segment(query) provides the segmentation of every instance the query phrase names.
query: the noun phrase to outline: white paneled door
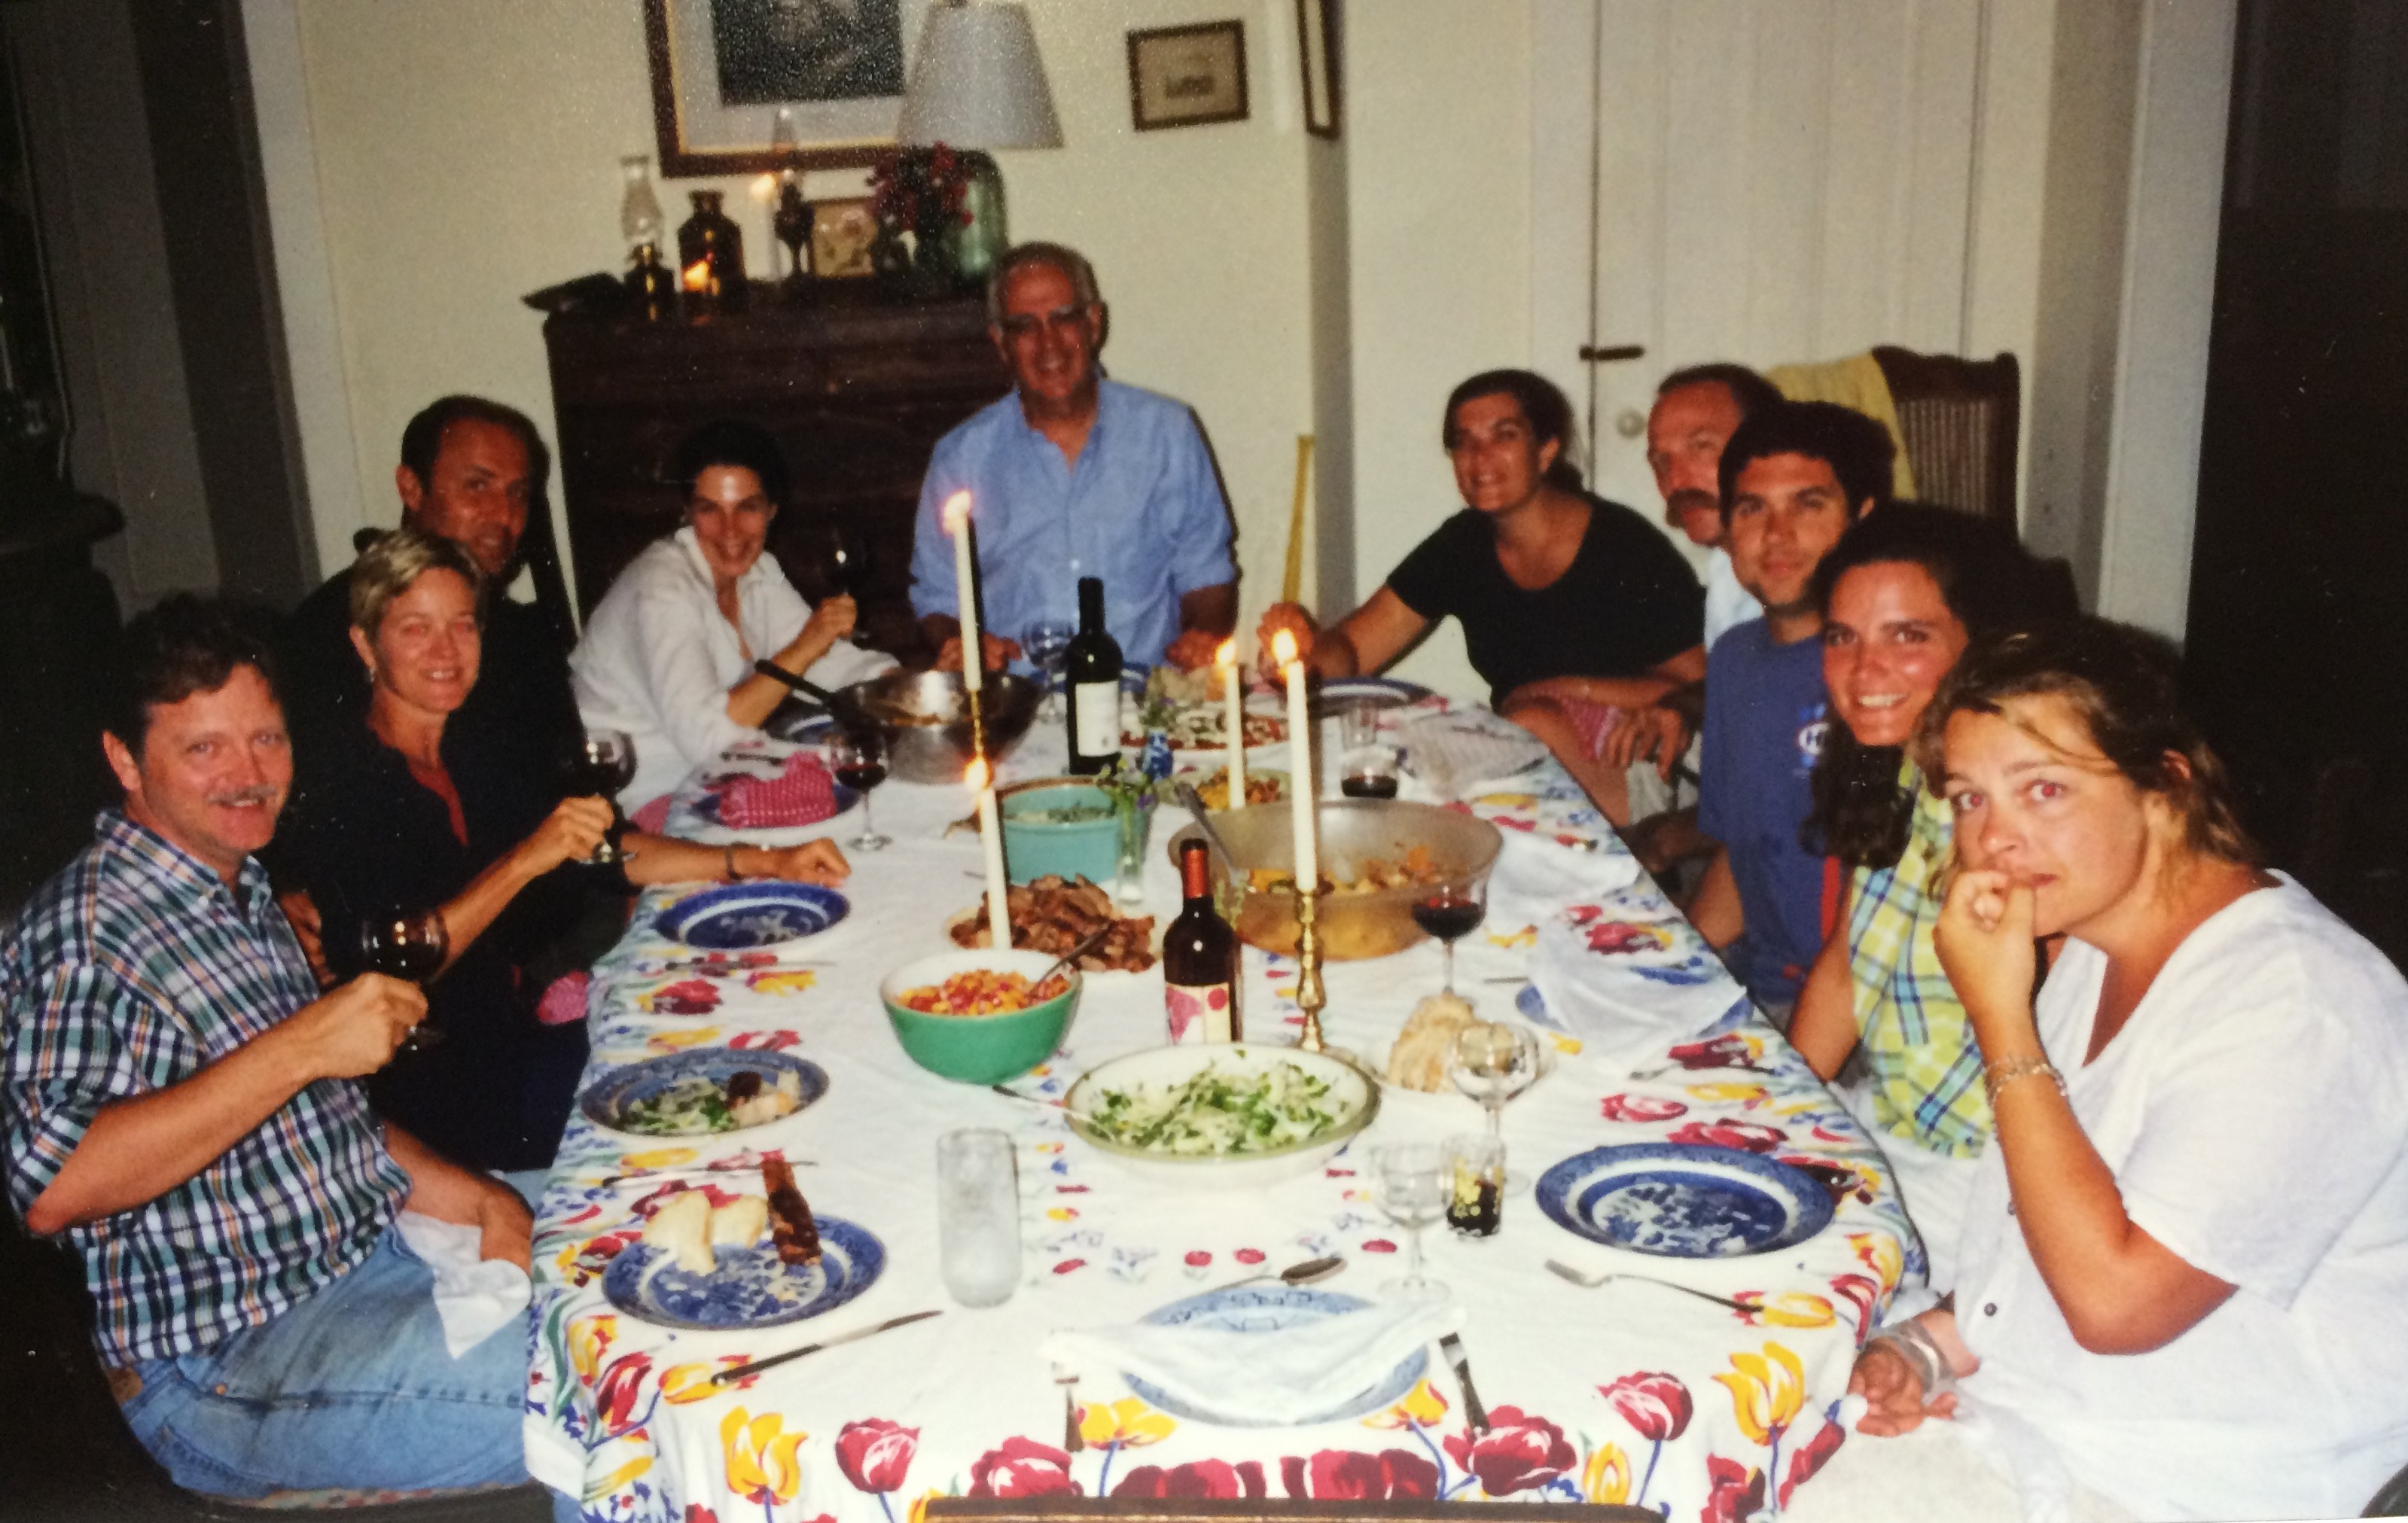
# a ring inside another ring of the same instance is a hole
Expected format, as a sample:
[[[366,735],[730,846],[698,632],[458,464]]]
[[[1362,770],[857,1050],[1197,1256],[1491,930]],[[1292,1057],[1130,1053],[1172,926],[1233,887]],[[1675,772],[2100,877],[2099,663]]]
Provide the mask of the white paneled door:
[[[1534,20],[1533,354],[1537,367],[1562,384],[1595,435],[1589,454],[1599,491],[1649,510],[1657,504],[1643,458],[1642,422],[1657,378],[1681,365],[1726,358],[1761,365],[1840,358],[1884,342],[1946,353],[1964,349],[1985,0],[1537,0]],[[1582,349],[1641,345],[1638,360],[1588,363]]]

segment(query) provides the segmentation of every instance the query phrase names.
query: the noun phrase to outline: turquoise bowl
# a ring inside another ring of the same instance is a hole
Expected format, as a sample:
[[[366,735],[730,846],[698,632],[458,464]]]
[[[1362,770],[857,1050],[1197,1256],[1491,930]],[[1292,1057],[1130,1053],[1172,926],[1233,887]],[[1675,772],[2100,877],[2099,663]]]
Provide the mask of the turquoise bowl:
[[[1110,812],[1098,819],[1061,822],[1033,820],[1024,817],[1086,806],[1111,809],[1111,796],[1088,780],[1072,777],[1034,779],[1005,788],[998,798],[1010,882],[1022,885],[1051,875],[1068,880],[1081,875],[1096,884],[1111,884],[1118,870],[1119,823]]]
[[[1076,970],[1064,970],[1070,985],[1063,995],[1023,1010],[989,1016],[944,1016],[915,1011],[900,1003],[899,995],[912,988],[939,984],[953,975],[979,969],[1018,973],[1033,980],[1055,961],[1053,955],[1032,951],[971,948],[939,953],[905,965],[884,979],[880,993],[899,1045],[916,1063],[939,1076],[969,1084],[990,1085],[1014,1078],[1041,1063],[1058,1048],[1082,992],[1083,980]]]

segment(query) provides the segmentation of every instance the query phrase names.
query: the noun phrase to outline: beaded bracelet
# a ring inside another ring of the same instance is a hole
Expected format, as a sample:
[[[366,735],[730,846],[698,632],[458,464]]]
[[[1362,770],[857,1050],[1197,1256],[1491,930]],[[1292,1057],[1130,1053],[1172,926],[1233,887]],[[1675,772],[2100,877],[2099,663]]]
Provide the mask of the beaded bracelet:
[[[2046,1058],[2018,1057],[2001,1060],[1986,1066],[1983,1072],[1986,1097],[1994,1108],[2000,1090],[2016,1080],[2036,1075],[2045,1075],[2054,1083],[2060,1096],[2066,1095],[2066,1087],[2061,1074]]]

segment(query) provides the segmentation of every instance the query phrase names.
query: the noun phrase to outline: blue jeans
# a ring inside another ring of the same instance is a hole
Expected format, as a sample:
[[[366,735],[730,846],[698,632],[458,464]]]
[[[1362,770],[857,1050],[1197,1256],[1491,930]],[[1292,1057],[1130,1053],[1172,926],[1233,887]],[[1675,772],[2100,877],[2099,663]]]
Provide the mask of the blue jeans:
[[[202,1352],[139,1362],[140,1390],[123,1408],[136,1435],[185,1489],[252,1500],[279,1490],[333,1487],[417,1490],[523,1483],[523,1396],[528,1367],[525,1326],[509,1323],[454,1360],[445,1348],[429,1271],[389,1228],[369,1257],[338,1280],[265,1324],[246,1330]]]

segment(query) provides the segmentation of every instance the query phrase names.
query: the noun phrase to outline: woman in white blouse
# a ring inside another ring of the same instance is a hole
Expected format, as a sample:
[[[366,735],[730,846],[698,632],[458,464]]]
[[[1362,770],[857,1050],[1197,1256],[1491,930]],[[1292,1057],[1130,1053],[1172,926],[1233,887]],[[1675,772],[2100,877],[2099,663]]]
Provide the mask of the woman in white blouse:
[[[800,597],[764,546],[786,490],[786,471],[776,443],[761,429],[739,421],[708,423],[680,444],[670,472],[685,498],[685,525],[636,557],[592,613],[571,663],[577,702],[588,727],[625,731],[636,743],[637,775],[619,798],[631,815],[670,792],[691,770],[752,737],[790,690],[754,668],[758,659],[833,690],[892,668],[893,659],[850,643],[857,610],[851,596],[831,597],[813,608]]]
[[[1921,746],[1954,810],[1959,867],[1937,928],[1938,951],[1979,1038],[1997,1125],[1968,1204],[1955,1302],[1882,1331],[1860,1357],[1853,1386],[1870,1403],[1861,1431],[1892,1434],[1957,1411],[1956,1381],[1975,1408],[2043,1441],[2073,1479],[2146,1518],[2354,1516],[2408,1455],[2408,1365],[2398,1331],[2408,1303],[2408,986],[2378,951],[2289,879],[2260,870],[2222,796],[2216,762],[2176,711],[2173,658],[2147,635],[2086,619],[1969,655],[1929,706]],[[2062,933],[2066,945],[2034,1000],[2035,939]]]

